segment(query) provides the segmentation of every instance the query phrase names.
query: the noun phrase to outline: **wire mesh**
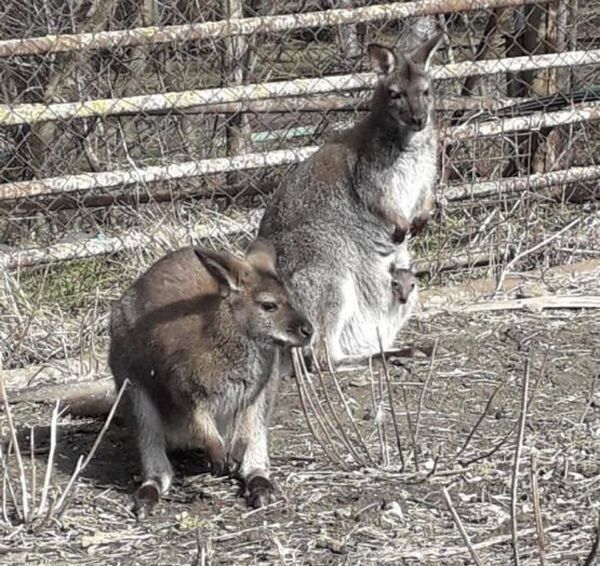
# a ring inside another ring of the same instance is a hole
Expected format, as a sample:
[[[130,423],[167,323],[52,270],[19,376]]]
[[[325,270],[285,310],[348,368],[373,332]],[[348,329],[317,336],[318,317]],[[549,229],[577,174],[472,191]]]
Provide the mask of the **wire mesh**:
[[[0,320],[0,337],[6,366],[18,366],[97,351],[105,338],[107,305],[136,274],[166,250],[195,241],[236,250],[251,238],[269,195],[295,163],[311,154],[326,137],[358,120],[368,108],[369,94],[376,79],[365,57],[367,42],[374,40],[407,50],[441,26],[447,38],[434,63],[440,143],[440,210],[427,232],[415,243],[418,268],[430,283],[496,273],[512,259],[578,219],[562,236],[518,262],[517,268],[568,263],[597,255],[600,248],[597,210],[600,142],[600,23],[592,2],[508,0],[431,0],[406,3],[350,0],[223,1],[131,0],[6,0],[0,10]]]

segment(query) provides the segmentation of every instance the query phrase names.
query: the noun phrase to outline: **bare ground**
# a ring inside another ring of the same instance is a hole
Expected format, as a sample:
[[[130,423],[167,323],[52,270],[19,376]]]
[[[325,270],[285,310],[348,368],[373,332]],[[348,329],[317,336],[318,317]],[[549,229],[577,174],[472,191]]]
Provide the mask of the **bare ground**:
[[[239,495],[236,480],[214,478],[203,472],[203,463],[191,454],[177,457],[178,476],[174,488],[147,522],[137,523],[128,507],[137,469],[136,456],[122,427],[112,426],[82,478],[72,502],[61,522],[51,522],[37,531],[2,525],[0,555],[1,564],[298,564],[315,565],[394,564],[453,565],[473,563],[442,495],[445,487],[483,564],[512,564],[511,525],[511,489],[526,360],[530,359],[528,408],[518,474],[516,508],[520,564],[540,564],[540,543],[535,531],[531,466],[535,458],[547,564],[584,564],[592,549],[600,506],[600,318],[596,309],[465,313],[457,306],[453,312],[424,316],[412,321],[406,338],[413,344],[438,344],[434,358],[391,359],[391,391],[400,430],[405,467],[401,471],[385,381],[383,411],[373,407],[371,382],[374,377],[376,404],[382,365],[375,363],[373,374],[364,368],[339,373],[339,384],[376,465],[381,451],[377,424],[384,421],[390,464],[358,468],[340,442],[335,443],[348,469],[332,464],[309,431],[294,380],[284,382],[272,426],[273,475],[277,490],[273,503],[263,510],[250,510]],[[88,453],[102,422],[61,418],[54,481],[64,487],[80,455]],[[14,406],[14,417],[24,441],[28,427],[35,424],[37,473],[41,484],[48,452],[48,427],[51,409],[33,403]],[[557,294],[600,295],[600,282],[598,274],[562,279]],[[345,413],[331,375],[325,374],[326,387],[356,451],[367,458]],[[494,391],[501,385],[478,428],[473,429]],[[324,400],[318,379],[312,376],[320,401]],[[457,457],[471,432],[473,438]],[[30,451],[22,448],[28,465]]]

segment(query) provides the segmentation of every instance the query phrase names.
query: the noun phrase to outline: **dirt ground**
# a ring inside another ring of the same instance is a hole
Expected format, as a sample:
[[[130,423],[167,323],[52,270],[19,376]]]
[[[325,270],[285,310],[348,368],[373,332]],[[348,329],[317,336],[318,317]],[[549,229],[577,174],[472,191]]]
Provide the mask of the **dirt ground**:
[[[482,564],[514,564],[511,537],[511,487],[518,436],[526,361],[530,359],[527,409],[517,478],[516,519],[520,564],[540,564],[540,545],[544,545],[547,564],[595,564],[591,554],[600,507],[600,317],[597,309],[508,310],[470,313],[458,306],[451,311],[415,317],[402,339],[416,345],[437,345],[435,356],[390,359],[390,386],[405,466],[401,470],[387,387],[378,361],[371,372],[365,367],[339,372],[338,379],[344,398],[368,449],[368,457],[347,415],[331,374],[323,375],[329,398],[355,452],[364,460],[372,458],[374,464],[359,468],[342,441],[334,441],[344,466],[331,462],[308,428],[294,380],[284,382],[272,426],[273,477],[278,491],[270,507],[251,511],[240,496],[236,480],[209,477],[198,458],[188,454],[177,458],[178,477],[172,490],[149,520],[138,524],[129,509],[129,495],[136,485],[137,460],[124,429],[112,425],[82,478],[62,522],[51,522],[35,533],[25,528],[1,526],[0,564],[220,564],[354,565],[358,564],[453,565],[473,563],[445,500],[443,489],[447,491]],[[81,454],[87,454],[103,421],[65,417],[60,420],[54,480],[63,487]],[[22,434],[36,424],[36,461],[40,485],[48,453],[49,407],[27,403],[14,406],[14,418]],[[600,295],[600,278],[596,275],[564,280],[555,291],[560,295]],[[535,531],[534,494],[538,493],[544,539],[539,541]],[[379,465],[381,422],[385,431],[389,465]],[[328,408],[319,379],[313,375],[314,401]],[[378,410],[380,383],[385,401]],[[22,450],[29,466],[28,447]],[[534,493],[532,478],[539,486]]]

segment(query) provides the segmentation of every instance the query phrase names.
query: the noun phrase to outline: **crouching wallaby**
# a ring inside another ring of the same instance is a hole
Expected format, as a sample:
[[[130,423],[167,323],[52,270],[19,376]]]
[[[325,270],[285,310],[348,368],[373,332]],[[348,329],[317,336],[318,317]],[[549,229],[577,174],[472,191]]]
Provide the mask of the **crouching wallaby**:
[[[437,174],[437,139],[435,123],[433,90],[428,70],[434,52],[442,37],[438,35],[409,53],[401,53],[377,44],[368,46],[370,58],[379,78],[372,98],[370,111],[359,123],[331,139],[296,169],[277,190],[267,205],[258,234],[273,243],[278,255],[278,271],[300,307],[315,327],[313,342],[319,362],[327,350],[334,362],[354,357],[376,355],[380,350],[379,334],[383,348],[390,348],[417,301],[416,287],[405,304],[390,301],[390,266],[410,267],[410,258],[405,237],[407,232],[416,233],[423,228],[434,200],[433,192]]]
[[[237,464],[249,503],[257,508],[268,501],[272,488],[269,478],[268,421],[279,378],[280,364],[290,347],[306,345],[311,338],[312,326],[302,314],[292,306],[285,289],[275,272],[275,252],[270,244],[257,239],[250,247],[244,260],[227,254],[191,247],[181,249],[162,258],[137,280],[114,305],[111,314],[109,364],[118,388],[128,378],[131,383],[127,390],[127,410],[132,419],[140,455],[143,483],[134,496],[136,514],[141,518],[150,512],[171,484],[173,473],[167,454],[170,448],[202,448],[207,455],[214,473],[221,474],[228,464]]]

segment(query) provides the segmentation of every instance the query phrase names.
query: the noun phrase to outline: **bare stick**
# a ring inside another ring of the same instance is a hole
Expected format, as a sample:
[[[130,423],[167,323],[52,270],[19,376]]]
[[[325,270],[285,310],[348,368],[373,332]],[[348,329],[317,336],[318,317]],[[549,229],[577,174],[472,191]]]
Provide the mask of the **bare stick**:
[[[297,357],[300,355],[296,350],[292,350],[292,357],[296,382],[300,399],[301,405],[306,421],[313,436],[320,444],[324,452],[331,461],[345,467],[345,464],[329,451],[326,443],[318,432],[313,423],[309,413],[302,379],[302,371]]]
[[[27,521],[29,514],[29,508],[27,482],[22,458],[20,452],[16,431],[6,393],[4,379],[4,375],[2,371],[0,371],[0,398],[3,400],[4,410],[11,440],[13,446],[18,468],[21,486],[22,508],[23,520]]]
[[[297,362],[300,370],[301,382],[304,389],[305,397],[307,399],[310,406],[319,426],[324,434],[326,439],[331,446],[332,450],[340,462],[343,462],[343,457],[339,452],[334,441],[331,436],[328,428],[320,416],[323,412],[314,387],[312,395],[309,386],[311,386],[309,374],[305,371],[305,366],[302,362],[302,354],[297,354]],[[319,410],[316,409],[318,405]],[[325,416],[325,420],[327,420],[326,415]]]
[[[343,444],[345,443],[343,437],[333,424],[330,419],[327,413],[323,408],[320,402],[319,397],[310,377],[303,356],[299,354],[298,359],[302,373],[305,378],[303,383],[308,384],[306,388],[307,396],[316,416],[316,407],[318,407],[319,411],[323,418],[323,422],[317,417],[330,443],[335,447],[335,444],[325,426],[326,424],[329,428]],[[360,459],[359,459],[357,464],[361,464]],[[311,402],[314,397],[315,403]]]
[[[517,502],[518,476],[520,460],[523,446],[525,426],[528,406],[527,402],[528,398],[530,360],[526,360],[522,389],[521,410],[518,431],[517,444],[516,448],[512,475],[511,490],[511,528],[514,562],[515,566],[519,566],[520,562],[518,548],[517,510]]]
[[[582,425],[584,422],[590,407],[592,404],[595,391],[596,384],[599,379],[596,375],[592,375],[589,394],[587,400],[586,404],[583,411],[579,421],[579,425]]]
[[[315,366],[320,383],[328,406],[338,427],[337,433],[339,438],[341,436],[348,449],[351,453],[358,465],[364,466],[364,460],[355,449],[351,440],[346,433],[345,428],[339,417],[338,413],[334,408],[330,397],[324,382],[323,373],[317,359],[313,355],[313,363]],[[300,360],[303,366],[303,369],[306,369],[302,356]]]
[[[7,488],[11,497],[17,518],[22,519],[22,515],[15,492],[13,487],[11,478],[9,474],[8,463],[12,446],[12,440],[9,444],[6,455],[5,455],[2,443],[0,443],[0,462],[2,463],[3,473],[3,514],[6,521],[11,525],[6,508],[7,499],[6,494]]]
[[[57,430],[57,423],[59,415],[59,401],[57,401],[52,414],[50,430],[50,447],[47,462],[44,481],[39,508],[37,513],[40,517],[45,512],[51,477],[52,473],[56,446]]]
[[[537,477],[537,464],[535,454],[532,453],[531,458],[531,468],[530,472],[532,491],[533,508],[534,512],[536,532],[537,537],[536,540],[539,552],[539,557],[541,566],[546,566],[546,555],[544,533],[541,512],[540,500]]]
[[[466,449],[470,443],[475,433],[484,419],[497,393],[506,385],[502,383],[494,390],[487,403],[483,411],[465,440],[464,444],[462,446],[455,456],[454,460],[458,459]]]
[[[408,400],[406,392],[406,388],[402,385],[403,400],[406,412],[409,431],[413,448],[413,451],[415,454],[413,457],[415,461],[415,467],[419,466],[418,465],[417,460],[416,453],[417,447],[415,441],[415,435],[409,408]]]
[[[584,561],[584,566],[592,566],[595,562],[598,552],[600,545],[600,510],[597,516],[597,522],[595,536],[590,552],[586,558],[585,563]]]
[[[387,433],[385,424],[385,399],[383,385],[383,378],[382,373],[380,370],[378,373],[378,384],[379,394],[378,411],[376,417],[380,422],[381,426],[383,441],[383,449],[384,465],[387,466],[389,465],[389,453],[388,446]]]
[[[506,435],[495,447],[482,455],[478,456],[466,461],[459,461],[459,464],[464,467],[467,467],[474,463],[488,458],[498,451],[506,442],[513,433],[517,426],[517,422],[515,422]],[[539,377],[535,382],[527,407],[527,411],[531,410],[533,406],[539,386],[545,375],[545,368],[547,360],[551,347],[548,347],[544,355]]]
[[[385,439],[380,421],[377,417],[378,411],[378,404],[376,399],[375,384],[375,378],[372,361],[372,357],[369,357],[369,370],[371,381],[370,385],[371,385],[372,402],[373,410],[373,416],[377,430],[380,444],[380,453],[381,463],[385,462],[384,461],[385,455]]]
[[[457,512],[452,503],[448,490],[445,488],[443,488],[443,493],[446,504],[460,533],[467,548],[474,562],[478,566],[482,566],[482,563],[479,558],[473,546],[461,520]]]
[[[4,463],[4,456],[2,443],[0,443],[0,462],[2,469],[2,515],[4,523],[9,525],[11,524],[9,520],[6,506],[7,498],[7,477],[8,471]]]
[[[71,488],[75,481],[88,465],[94,456],[104,436],[112,421],[126,388],[130,382],[126,378],[119,390],[114,402],[105,422],[96,439],[89,453],[81,465],[78,464],[65,490],[61,496],[56,506],[57,514],[59,521],[66,509],[70,500]]]
[[[354,418],[339,384],[338,378],[330,356],[327,342],[324,343],[328,367],[332,377],[335,386],[339,396],[345,409],[345,411],[350,421],[362,447],[369,461],[372,465],[375,465],[367,446]]]
[[[399,427],[395,409],[394,399],[392,391],[391,382],[387,361],[383,347],[380,334],[378,329],[377,333],[384,374],[386,380],[391,413],[392,417],[392,421],[396,438],[398,452],[401,466],[401,470],[404,470],[405,464]]]
[[[64,491],[59,500],[48,515],[47,518],[53,514],[56,510],[57,514],[56,516],[59,520],[66,509],[66,503],[63,507],[63,502],[67,496],[70,492],[74,483],[79,476],[83,468],[83,462],[84,458],[82,454],[78,458],[75,469],[70,478]]]
[[[414,456],[415,468],[417,472],[419,471],[417,449],[419,435],[421,415],[425,396],[432,377],[435,360],[439,339],[436,339],[433,347],[431,361],[428,373],[420,395],[416,418],[414,440],[415,449]]]
[[[30,460],[31,482],[30,486],[31,490],[31,513],[30,520],[33,519],[35,513],[36,493],[37,484],[36,479],[36,470],[35,447],[35,426],[30,426]]]
[[[501,274],[496,288],[496,292],[501,289],[505,278],[509,271],[516,263],[518,261],[524,257],[545,246],[560,236],[565,232],[580,222],[581,218],[577,218],[541,242],[517,255],[506,265]]]

